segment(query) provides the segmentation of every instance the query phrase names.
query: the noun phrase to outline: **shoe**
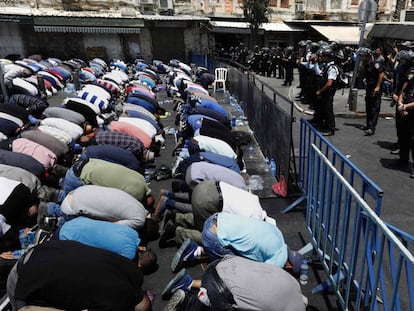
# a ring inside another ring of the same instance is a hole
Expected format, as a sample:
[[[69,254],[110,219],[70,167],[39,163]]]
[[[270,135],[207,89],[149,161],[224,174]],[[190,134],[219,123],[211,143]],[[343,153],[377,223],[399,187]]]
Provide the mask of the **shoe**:
[[[390,154],[397,155],[401,154],[400,153],[400,149],[398,148],[391,150]]]
[[[411,168],[410,174],[409,177],[414,179],[414,168]]]
[[[173,294],[166,306],[164,307],[163,311],[174,311],[178,310],[181,305],[184,301],[186,296],[186,292],[185,291],[181,289],[177,289]]]
[[[37,245],[40,244],[47,240],[51,237],[52,233],[49,231],[42,229],[38,229],[36,232],[33,245]]]
[[[167,197],[161,194],[156,205],[156,207],[152,217],[154,220],[159,222],[161,217],[166,209],[167,209],[166,203],[168,199]]]
[[[45,230],[53,232],[57,230],[59,225],[59,218],[57,217],[44,217],[44,219],[43,224],[39,224],[39,228],[41,228]]]
[[[321,132],[322,136],[326,136],[324,137],[328,136],[332,136],[334,135],[334,131],[332,130],[328,130]]]
[[[167,209],[164,214],[161,221],[160,220],[159,229],[160,234],[165,228],[167,224],[170,220],[174,223],[175,223],[175,219],[176,213],[169,209]]]
[[[370,128],[368,128],[368,129],[364,131],[365,136],[369,136],[374,135],[375,132],[376,131]]]
[[[58,198],[59,190],[51,187],[45,186],[47,185],[43,185],[39,188],[37,196],[40,200],[48,202],[56,202]]]
[[[178,244],[174,241],[170,241],[176,236],[176,226],[172,220],[170,220],[166,223],[165,227],[161,233],[159,241],[159,247],[162,248],[172,247],[177,245]]]
[[[44,227],[44,219],[49,215],[48,212],[48,202],[40,202],[38,206],[37,223],[40,229],[43,225]]]
[[[172,271],[175,273],[180,270],[185,263],[194,260],[196,260],[200,258],[199,256],[195,256],[194,253],[198,248],[198,244],[190,239],[186,239],[182,244],[176,253],[172,261],[171,266]]]
[[[182,269],[166,286],[162,292],[162,299],[166,300],[169,299],[174,292],[180,289],[186,292],[190,290],[192,283],[193,280],[191,276],[187,273],[186,269]]]

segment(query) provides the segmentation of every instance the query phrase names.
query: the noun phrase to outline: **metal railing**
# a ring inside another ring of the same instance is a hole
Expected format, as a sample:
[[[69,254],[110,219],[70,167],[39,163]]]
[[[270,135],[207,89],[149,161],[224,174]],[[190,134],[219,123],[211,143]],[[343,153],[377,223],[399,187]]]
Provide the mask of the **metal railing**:
[[[383,190],[367,176],[333,145],[312,126],[306,119],[302,118],[300,126],[299,166],[298,177],[298,184],[302,191],[303,195],[285,209],[284,212],[289,211],[300,204],[306,199],[308,186],[309,164],[310,159],[309,157],[311,145],[315,144],[338,170],[357,191],[362,198],[366,201],[369,206],[373,207],[377,215],[380,215],[382,206]]]
[[[296,168],[293,149],[292,124],[294,122],[293,111],[293,102],[281,94],[265,83],[255,78],[255,74],[251,73],[249,69],[226,59],[210,58],[208,61],[210,68],[225,67],[228,69],[228,88],[231,94],[237,98],[247,117],[250,126],[264,156],[275,159],[277,164],[277,176],[284,175],[288,181],[288,185],[296,184]]]
[[[354,187],[313,142],[309,149],[307,192],[307,230],[311,237],[311,243],[328,277],[330,289],[335,293],[342,310],[414,310],[413,270],[414,264],[414,257],[406,247],[407,243],[412,243],[414,238],[395,228],[390,229],[369,206]]]

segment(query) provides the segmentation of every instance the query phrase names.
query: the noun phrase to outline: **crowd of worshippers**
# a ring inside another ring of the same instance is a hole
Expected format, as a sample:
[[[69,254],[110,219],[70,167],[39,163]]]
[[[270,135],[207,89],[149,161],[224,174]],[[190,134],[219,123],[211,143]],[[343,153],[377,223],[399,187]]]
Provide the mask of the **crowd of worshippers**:
[[[246,169],[240,144],[243,137],[231,129],[230,114],[209,92],[212,74],[202,66],[195,70],[175,58],[167,64],[154,60],[151,64],[140,59],[129,65],[120,60],[105,61],[99,58],[86,61],[75,59],[65,61],[55,58],[42,59],[39,54],[13,61],[2,59],[6,89],[0,105],[0,291],[8,296],[13,310],[26,310],[33,306],[56,310],[151,310],[154,294],[143,288],[144,275],[157,271],[157,254],[148,247],[150,242],[158,240],[159,248],[179,247],[171,264],[172,271],[178,274],[163,288],[162,299],[169,300],[164,310],[218,310],[241,309],[274,310],[305,310],[307,302],[296,279],[303,261],[302,255],[288,247],[276,222],[262,209],[258,196],[248,191]],[[174,154],[176,160],[171,170],[171,189],[162,189],[156,202],[144,174],[145,167],[164,151],[165,135],[162,118],[169,115],[159,104],[158,95],[165,90],[173,100],[173,112],[178,129]],[[208,264],[201,280],[193,279],[185,268],[199,262]],[[67,95],[58,106],[50,107],[47,100],[63,94]],[[31,236],[35,236],[22,251],[21,235]],[[80,81],[79,90],[70,89],[75,72]]]

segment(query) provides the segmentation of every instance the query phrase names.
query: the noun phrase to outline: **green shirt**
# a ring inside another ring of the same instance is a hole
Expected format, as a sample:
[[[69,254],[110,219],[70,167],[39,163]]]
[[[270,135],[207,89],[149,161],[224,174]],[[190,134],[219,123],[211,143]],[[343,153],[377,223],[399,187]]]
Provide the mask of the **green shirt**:
[[[151,193],[151,189],[146,184],[144,176],[137,172],[122,165],[98,159],[91,158],[81,171],[80,178],[85,185],[89,184],[115,188],[125,191],[141,202],[144,202],[147,196]]]

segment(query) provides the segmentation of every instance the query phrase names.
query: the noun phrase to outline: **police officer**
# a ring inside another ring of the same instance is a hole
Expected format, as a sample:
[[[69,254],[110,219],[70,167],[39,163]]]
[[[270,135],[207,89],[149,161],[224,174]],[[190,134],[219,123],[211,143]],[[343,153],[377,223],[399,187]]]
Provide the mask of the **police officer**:
[[[410,152],[413,162],[414,160],[414,75],[405,83],[403,92],[401,94],[398,99],[397,112],[400,116],[401,120],[400,125],[401,123],[400,133],[398,141],[400,148],[400,158],[399,160],[400,164],[407,164],[409,160]],[[414,164],[412,164],[410,172],[410,178],[414,178]]]
[[[381,90],[382,84],[384,77],[384,73],[383,62],[374,59],[372,52],[368,48],[362,47],[357,50],[357,54],[361,57],[361,61],[364,67],[364,72],[366,88],[365,100],[366,116],[366,126],[364,132],[367,137],[374,134],[378,119],[381,105]]]
[[[290,86],[292,85],[293,77],[293,73],[296,62],[296,58],[294,52],[294,46],[290,46],[286,48],[286,54],[284,58],[283,59],[283,63],[285,67],[286,71],[285,80],[282,86]]]
[[[321,72],[321,79],[320,88],[316,91],[316,95],[321,106],[321,112],[324,122],[322,131],[322,135],[326,136],[330,136],[334,135],[335,129],[335,117],[333,109],[333,102],[336,90],[335,86],[335,82],[339,74],[338,66],[334,64],[334,52],[331,47],[325,45],[321,47],[318,53],[320,56],[320,62],[323,63],[324,68]]]

